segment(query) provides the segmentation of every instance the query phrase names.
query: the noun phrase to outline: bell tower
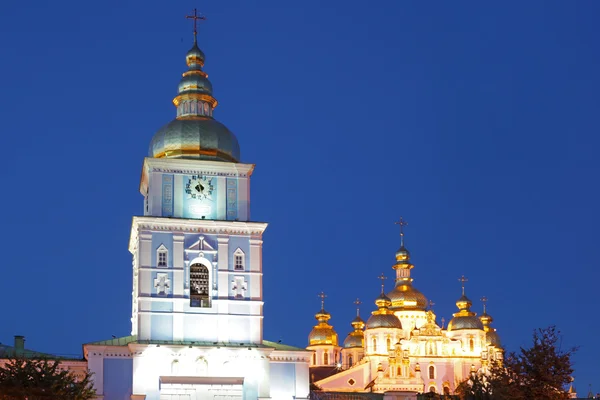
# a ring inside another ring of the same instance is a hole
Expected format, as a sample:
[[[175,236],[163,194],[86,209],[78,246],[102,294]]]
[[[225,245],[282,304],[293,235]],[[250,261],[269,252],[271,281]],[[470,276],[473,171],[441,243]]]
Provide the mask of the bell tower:
[[[129,247],[133,260],[132,334],[140,341],[158,342],[261,344],[263,311],[262,282],[262,235],[268,224],[250,221],[250,179],[255,165],[240,162],[240,149],[236,136],[212,116],[217,104],[207,73],[203,71],[205,56],[198,46],[196,22],[204,18],[194,13],[194,38],[193,45],[186,55],[187,70],[183,73],[173,102],[177,109],[175,119],[158,130],[151,141],[148,156],[143,163],[140,191],[144,198],[144,215],[133,218]]]

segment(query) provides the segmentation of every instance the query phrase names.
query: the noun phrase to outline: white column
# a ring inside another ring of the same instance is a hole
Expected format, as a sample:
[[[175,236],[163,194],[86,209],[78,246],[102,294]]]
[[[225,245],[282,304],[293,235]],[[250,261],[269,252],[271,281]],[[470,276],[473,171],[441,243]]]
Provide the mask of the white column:
[[[184,334],[184,318],[183,312],[184,302],[176,300],[184,296],[184,284],[185,280],[184,273],[184,234],[173,234],[173,252],[172,256],[173,262],[173,294],[175,298],[171,300],[173,308],[173,341],[179,341],[183,340]]]
[[[218,270],[216,279],[218,279],[218,298],[228,298],[229,278],[229,246],[228,248],[229,236],[222,236],[217,238],[218,244],[217,250],[218,258]]]

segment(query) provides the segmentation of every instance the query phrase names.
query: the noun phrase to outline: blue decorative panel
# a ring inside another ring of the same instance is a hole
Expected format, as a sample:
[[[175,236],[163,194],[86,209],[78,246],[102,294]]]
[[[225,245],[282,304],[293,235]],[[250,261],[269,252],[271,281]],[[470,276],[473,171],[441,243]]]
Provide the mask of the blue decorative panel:
[[[173,314],[155,315],[157,314],[151,316],[151,340],[164,340],[171,341],[173,337]]]
[[[200,175],[190,175],[188,176],[183,176],[183,217],[195,219],[217,219],[217,204],[218,200],[217,189],[217,178],[215,177]]]
[[[238,217],[237,191],[237,179],[233,178],[227,178],[226,183],[227,181],[226,188],[226,196],[227,204],[226,211],[227,209],[226,220],[236,220]]]
[[[169,217],[173,217],[173,175],[162,175],[162,216]]]
[[[103,362],[103,374],[104,380],[103,384],[104,392],[104,398],[114,400],[130,400],[132,392],[132,378],[133,370],[132,359],[109,359],[105,358]]]

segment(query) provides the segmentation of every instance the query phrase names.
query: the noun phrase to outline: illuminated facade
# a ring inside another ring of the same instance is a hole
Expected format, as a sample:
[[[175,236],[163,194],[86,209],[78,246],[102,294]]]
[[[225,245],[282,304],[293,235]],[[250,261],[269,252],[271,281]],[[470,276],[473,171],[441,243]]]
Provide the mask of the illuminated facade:
[[[217,105],[208,76],[203,70],[204,54],[198,47],[194,34],[194,45],[185,57],[188,67],[180,82],[178,94],[173,101],[177,109],[177,118],[159,130],[152,139],[148,155],[143,164],[140,191],[144,198],[144,215],[133,217],[129,248],[133,258],[132,322],[131,336],[83,345],[85,356],[93,373],[99,398],[110,399],[185,400],[200,399],[296,399],[309,398],[309,351],[263,340],[262,235],[268,224],[250,221],[250,179],[255,165],[240,163],[240,149],[236,136],[212,116]]]
[[[382,275],[382,291],[375,301],[376,309],[365,323],[358,314],[352,322],[353,330],[348,334],[340,349],[334,328],[328,322],[331,317],[323,308],[315,315],[319,322],[310,333],[308,350],[313,350],[310,369],[313,382],[323,391],[342,392],[395,392],[404,399],[416,399],[416,393],[431,392],[453,394],[457,384],[466,379],[471,372],[484,368],[490,360],[502,359],[503,353],[497,331],[491,326],[492,317],[486,313],[484,297],[484,311],[479,317],[471,309],[472,304],[465,294],[465,277],[461,278],[462,286],[462,295],[456,303],[458,310],[445,328],[437,324],[435,315],[425,296],[412,285],[411,270],[415,267],[410,261],[410,254],[404,245],[404,235],[401,230],[401,247],[396,253],[396,262],[393,267],[396,273],[395,288],[385,294]]]

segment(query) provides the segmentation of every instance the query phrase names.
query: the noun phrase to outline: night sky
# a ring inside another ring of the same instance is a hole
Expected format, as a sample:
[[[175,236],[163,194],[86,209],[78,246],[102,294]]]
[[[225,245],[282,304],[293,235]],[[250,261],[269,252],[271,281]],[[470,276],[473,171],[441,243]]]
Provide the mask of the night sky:
[[[138,190],[142,162],[154,132],[175,117],[174,97],[192,39],[192,23],[183,17],[196,7],[209,18],[200,26],[199,41],[219,105],[214,116],[238,135],[243,161],[257,164],[252,180],[252,219],[270,223],[264,238],[264,338],[304,347],[320,304],[316,294],[324,290],[331,321],[343,342],[355,312],[353,300],[362,299],[361,314],[366,320],[380,291],[378,274],[387,274],[386,290],[392,290],[394,254],[400,244],[396,220],[402,215],[408,222],[405,245],[412,253],[414,285],[433,301],[438,320],[450,319],[460,292],[459,276],[467,276],[466,293],[480,314],[482,296],[489,297],[488,310],[508,351],[530,343],[533,329],[554,324],[563,332],[562,349],[577,345],[575,381],[580,395],[600,391],[598,294],[599,270],[599,142],[600,1],[461,2],[232,0],[228,1],[118,1],[5,2],[0,9],[0,88],[2,211],[2,317],[0,341],[11,344],[13,335],[26,335],[28,349],[63,354],[81,354],[81,344],[130,334],[132,259],[127,249],[132,216],[143,213],[143,199]]]

